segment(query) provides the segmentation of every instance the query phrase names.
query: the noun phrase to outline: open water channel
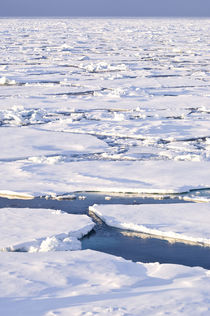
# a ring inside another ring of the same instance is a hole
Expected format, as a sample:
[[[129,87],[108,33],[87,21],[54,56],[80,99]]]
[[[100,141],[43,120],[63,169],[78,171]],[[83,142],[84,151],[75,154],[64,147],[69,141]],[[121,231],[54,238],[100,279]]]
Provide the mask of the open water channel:
[[[14,199],[0,198],[0,208],[7,207],[35,208],[58,209],[73,214],[86,214],[90,216],[96,224],[92,232],[82,239],[82,249],[91,249],[119,256],[134,261],[149,262],[172,263],[190,266],[200,266],[210,270],[210,247],[184,243],[179,241],[159,239],[145,234],[136,233],[132,231],[124,230],[110,227],[103,222],[88,210],[89,206],[95,204],[132,204],[181,203],[187,203],[177,197],[179,196],[170,197],[166,197],[162,199],[156,199],[149,197],[142,197],[130,195],[112,195],[108,197],[104,194],[94,193],[80,192],[59,200],[42,197],[29,200]]]

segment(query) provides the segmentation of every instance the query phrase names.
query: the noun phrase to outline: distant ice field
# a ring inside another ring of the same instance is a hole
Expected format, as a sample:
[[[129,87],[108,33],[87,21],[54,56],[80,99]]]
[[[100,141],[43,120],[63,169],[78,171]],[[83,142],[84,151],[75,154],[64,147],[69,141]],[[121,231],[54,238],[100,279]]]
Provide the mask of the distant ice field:
[[[53,187],[53,192],[84,190],[103,190],[100,178],[103,174],[95,175],[100,160],[104,169],[117,167],[119,162],[129,162],[129,170],[124,166],[126,171],[120,193],[133,188],[135,192],[142,191],[142,187],[138,182],[131,186],[133,178],[129,171],[145,162],[154,170],[145,188],[150,192],[154,189],[153,181],[158,184],[155,188],[167,191],[179,191],[178,187],[203,188],[210,187],[201,173],[194,182],[189,183],[189,176],[183,178],[180,186],[174,183],[171,171],[177,168],[178,175],[184,171],[174,162],[183,162],[187,171],[202,168],[206,165],[205,178],[209,177],[210,145],[210,65],[209,37],[210,20],[188,19],[32,19],[0,19],[1,44],[0,51],[0,173],[9,175],[0,181],[0,190],[36,193],[49,192],[48,188]],[[164,182],[160,178],[156,162],[167,163],[165,175],[172,180]],[[68,169],[75,185],[59,189],[57,183],[66,183],[64,176],[68,174]],[[118,183],[108,176],[110,190],[118,191]],[[82,187],[78,178],[81,169],[84,178],[84,163],[87,177]],[[22,184],[27,184],[27,174],[34,178],[29,191]],[[48,186],[48,164],[52,165],[52,175]],[[10,173],[14,176],[16,186],[11,185]],[[37,179],[33,172],[40,168],[43,172],[36,171]],[[46,187],[37,189],[41,182]],[[139,183],[145,180],[140,176]],[[20,184],[16,181],[19,176]]]
[[[95,192],[111,202],[113,196],[145,196],[153,197],[154,205],[94,205],[91,210],[110,226],[147,233],[156,236],[209,245],[210,159],[210,19],[0,19],[0,197],[14,199],[9,207],[1,208],[0,279],[0,315],[64,316],[69,315],[157,315],[174,314],[188,316],[209,315],[209,270],[172,265],[133,263],[120,258],[89,250],[69,252],[81,249],[81,238],[89,233],[93,227],[100,229],[97,218],[93,216],[69,214],[39,207],[35,203],[40,199],[34,199],[34,208],[17,208],[15,199],[32,199],[36,197],[51,201],[71,198],[85,199],[87,192]],[[177,199],[208,203],[202,204],[180,203],[169,207],[155,204],[155,199],[170,199],[171,195]],[[68,213],[74,213],[70,206]],[[86,238],[94,238],[94,233]],[[85,207],[80,213],[87,212]],[[110,235],[107,229],[107,240]]]

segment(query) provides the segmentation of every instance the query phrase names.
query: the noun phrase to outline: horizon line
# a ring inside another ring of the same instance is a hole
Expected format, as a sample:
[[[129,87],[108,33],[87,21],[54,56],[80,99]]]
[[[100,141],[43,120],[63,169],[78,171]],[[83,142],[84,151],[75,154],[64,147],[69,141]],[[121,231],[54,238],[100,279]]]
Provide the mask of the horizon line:
[[[113,15],[113,16],[88,16],[84,16],[80,15],[76,16],[65,16],[59,15],[61,16],[47,15],[39,15],[35,16],[25,15],[15,15],[1,16],[0,14],[0,18],[25,18],[33,19],[34,18],[50,18],[54,19],[58,18],[59,19],[64,18],[62,19],[67,19],[71,18],[76,19],[84,18],[89,19],[105,19],[120,18],[125,19],[123,18],[132,19],[144,18],[147,19],[153,18],[162,19],[166,18],[187,19],[192,19],[196,18],[203,19],[210,19],[210,15],[208,16],[198,16],[194,15],[190,16],[174,15],[165,15],[161,16],[157,15],[139,16],[125,16],[127,15],[117,16]]]

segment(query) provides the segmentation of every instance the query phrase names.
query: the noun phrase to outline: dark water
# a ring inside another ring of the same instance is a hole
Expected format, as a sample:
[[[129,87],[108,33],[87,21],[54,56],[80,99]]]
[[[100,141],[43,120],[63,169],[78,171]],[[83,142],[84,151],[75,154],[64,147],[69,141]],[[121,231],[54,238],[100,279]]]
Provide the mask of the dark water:
[[[162,200],[158,200],[151,198],[145,198],[134,196],[111,196],[110,200],[105,199],[106,195],[93,193],[78,193],[70,200],[57,200],[41,198],[36,198],[32,200],[25,200],[0,198],[0,208],[7,207],[15,207],[44,208],[59,209],[72,214],[89,214],[96,223],[94,230],[82,239],[82,249],[91,249],[119,256],[135,261],[148,262],[172,263],[181,264],[189,266],[200,266],[207,269],[210,269],[210,247],[206,247],[186,244],[181,242],[171,243],[169,241],[151,237],[145,235],[110,227],[93,215],[88,213],[88,206],[95,204],[133,204],[182,203],[184,202],[176,197],[172,198],[166,198]],[[78,197],[81,196],[85,196],[84,200]]]

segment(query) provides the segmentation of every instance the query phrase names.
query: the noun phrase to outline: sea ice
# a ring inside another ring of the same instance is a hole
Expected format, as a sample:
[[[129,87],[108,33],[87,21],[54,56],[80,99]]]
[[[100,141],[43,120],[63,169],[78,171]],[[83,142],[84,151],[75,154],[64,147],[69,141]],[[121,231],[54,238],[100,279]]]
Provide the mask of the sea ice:
[[[94,205],[88,208],[93,212],[108,225],[127,230],[131,230],[148,234],[163,238],[176,239],[210,245],[210,233],[209,235],[210,223],[209,217],[210,211],[210,203],[186,203],[178,204],[158,204],[148,205],[144,204],[140,205]]]
[[[17,251],[40,252],[52,251],[71,250],[77,250],[81,248],[81,245],[79,239],[92,230],[94,224],[88,216],[84,215],[74,215],[48,209],[5,208],[2,208],[0,214],[1,229],[0,238],[0,251]]]
[[[99,160],[63,162],[56,164],[51,164],[45,160],[40,162],[28,160],[29,161],[0,162],[0,171],[2,176],[0,184],[0,194],[3,195],[9,191],[16,195],[22,194],[23,191],[29,195],[36,196],[61,194],[79,191],[90,191],[124,193],[142,193],[146,194],[165,193],[177,193],[186,192],[193,189],[201,189],[210,187],[209,166],[209,162],[161,161],[103,161]]]
[[[210,307],[210,271],[197,267],[192,268],[171,264],[152,263],[148,264],[130,262],[118,257],[89,250],[84,251],[44,253],[0,253],[0,297],[0,315],[17,316],[53,316],[57,315],[61,316],[104,315],[122,316],[131,315],[136,316],[143,315],[147,316],[170,315],[182,315],[187,316],[208,315]]]
[[[5,77],[0,77],[0,86],[3,85],[15,85],[16,84],[15,80],[11,80]]]
[[[34,196],[47,195],[60,199],[61,194],[70,195],[75,191],[91,191],[149,193],[178,193],[195,189],[210,187],[210,145],[209,42],[210,20],[190,19],[0,19],[1,44],[0,49],[0,90],[0,140],[1,144],[0,161],[0,196],[11,198],[30,198]],[[169,314],[197,316],[209,314],[210,304],[209,272],[199,268],[188,268],[174,265],[136,264],[114,257],[90,251],[70,253],[60,251],[60,253],[0,253],[0,288],[1,294],[0,315],[40,316],[99,315],[158,315]],[[43,251],[80,249],[80,238],[94,226],[89,218],[45,210],[1,209],[1,247],[10,250]],[[187,208],[181,220],[174,209],[177,225],[167,216],[167,225],[174,229],[176,234],[206,240],[208,220],[207,204],[197,204],[190,209],[196,219],[199,215],[193,208],[203,208],[200,213],[206,215],[199,219],[205,229],[202,233],[200,228],[192,225],[191,213]],[[154,227],[147,228],[168,234],[166,227],[160,229],[158,217]],[[157,212],[165,218],[165,212],[163,208]],[[132,221],[135,225],[139,212]]]
[[[0,141],[1,145],[0,160],[5,159],[11,160],[26,159],[31,157],[42,156],[59,156],[65,155],[69,156],[77,154],[98,153],[106,151],[107,145],[103,141],[99,140],[95,137],[90,135],[86,135],[44,131],[30,127],[1,127],[0,134]]]
[[[1,133],[0,171],[2,176],[0,183],[0,194],[24,196],[67,193],[87,190],[113,192],[133,192],[146,193],[181,192],[193,189],[209,187],[210,136],[209,129],[210,118],[209,93],[209,70],[207,61],[209,57],[209,20],[137,20],[58,20],[4,20],[0,21],[2,45],[0,49],[1,65],[0,125]]]

